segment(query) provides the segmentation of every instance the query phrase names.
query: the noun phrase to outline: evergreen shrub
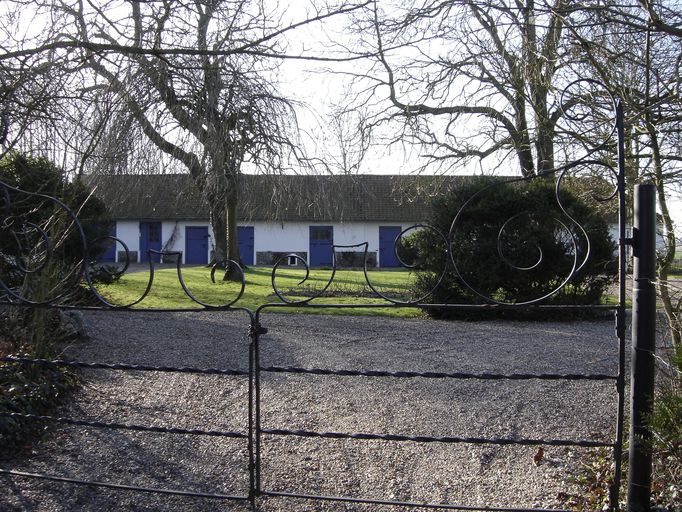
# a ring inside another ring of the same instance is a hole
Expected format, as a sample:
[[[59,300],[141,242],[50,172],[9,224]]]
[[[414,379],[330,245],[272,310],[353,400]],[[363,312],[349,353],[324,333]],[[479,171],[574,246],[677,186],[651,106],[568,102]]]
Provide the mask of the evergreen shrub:
[[[616,245],[610,237],[605,219],[569,190],[560,190],[558,202],[554,181],[543,178],[518,181],[481,177],[471,180],[434,200],[433,213],[430,224],[442,234],[430,229],[421,229],[406,237],[399,246],[399,253],[404,262],[418,268],[415,293],[422,295],[434,291],[424,302],[436,304],[520,304],[541,299],[543,304],[598,304],[617,273]],[[428,309],[434,316],[480,317],[480,313],[456,311],[449,308]],[[494,316],[519,316],[519,309],[497,308]]]

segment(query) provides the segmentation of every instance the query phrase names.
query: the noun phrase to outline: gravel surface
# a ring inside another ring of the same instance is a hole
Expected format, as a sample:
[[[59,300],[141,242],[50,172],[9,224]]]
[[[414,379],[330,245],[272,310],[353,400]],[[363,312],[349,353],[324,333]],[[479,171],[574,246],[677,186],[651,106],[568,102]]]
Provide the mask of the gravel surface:
[[[264,428],[444,436],[612,439],[617,412],[614,382],[436,380],[300,375],[264,373],[262,377],[262,420]],[[611,320],[568,323],[484,322],[476,323],[312,315],[281,315],[265,312],[261,322],[270,331],[261,338],[262,365],[388,370],[395,371],[617,373],[617,345]],[[583,449],[545,447],[545,458],[536,466],[532,459],[538,448],[430,443],[332,440],[263,435],[262,488],[271,491],[449,503],[477,506],[558,507],[557,493],[575,491],[569,478]],[[248,444],[242,439],[139,432],[56,425],[27,459],[0,462],[0,467],[108,482],[245,496],[248,492]],[[72,398],[63,416],[92,420],[245,432],[248,424],[248,381],[246,377],[131,371],[83,370],[84,385]],[[248,369],[248,317],[241,312],[163,313],[94,312],[85,314],[92,340],[69,347],[65,356],[87,361],[241,369]],[[114,490],[0,475],[5,490],[0,497],[0,511],[247,511],[247,506],[236,502]],[[261,512],[344,510],[395,511],[403,508],[272,498],[259,500]]]

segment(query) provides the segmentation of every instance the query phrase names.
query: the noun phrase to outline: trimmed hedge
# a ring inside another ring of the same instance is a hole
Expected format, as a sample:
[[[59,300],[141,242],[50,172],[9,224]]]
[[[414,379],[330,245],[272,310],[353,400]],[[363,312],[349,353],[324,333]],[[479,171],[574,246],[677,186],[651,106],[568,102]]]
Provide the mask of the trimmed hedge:
[[[505,303],[518,304],[544,297],[543,304],[598,304],[617,272],[616,245],[610,238],[606,220],[569,191],[561,191],[560,198],[563,211],[557,198],[554,183],[544,178],[514,182],[482,177],[473,180],[435,200],[430,224],[446,236],[448,244],[433,230],[423,229],[407,237],[398,248],[402,259],[420,269],[415,292],[421,295],[434,290],[427,302],[455,304]],[[519,316],[518,310],[493,309],[489,312],[475,313],[467,312],[464,316]],[[462,316],[444,308],[429,311],[436,316]],[[437,284],[444,269],[442,283]]]

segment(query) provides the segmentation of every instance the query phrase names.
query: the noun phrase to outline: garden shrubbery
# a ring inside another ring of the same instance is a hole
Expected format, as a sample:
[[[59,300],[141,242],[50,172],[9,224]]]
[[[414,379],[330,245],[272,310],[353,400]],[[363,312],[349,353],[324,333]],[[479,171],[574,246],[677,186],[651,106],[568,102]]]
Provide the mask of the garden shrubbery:
[[[34,358],[53,359],[63,345],[85,336],[77,312],[62,312],[56,309],[3,306],[0,310],[0,358],[10,355]],[[0,362],[0,412],[7,413],[41,415],[49,414],[50,410],[56,407],[68,391],[76,386],[76,376],[72,371],[62,368],[10,362]],[[11,455],[23,449],[34,438],[41,433],[45,425],[30,419],[6,416],[0,416],[0,443],[6,455]]]
[[[76,386],[76,376],[71,372],[61,368],[33,366],[28,367],[24,365],[13,363],[2,363],[0,367],[0,411],[4,412],[22,414],[43,415],[47,414],[58,405],[66,394]],[[45,424],[29,418],[1,416],[0,421],[0,444],[3,448],[3,455],[8,456],[20,452],[29,446],[32,439],[39,436],[45,428]]]
[[[93,258],[104,250],[107,242],[103,240],[88,248],[88,254],[84,254],[81,236],[71,217],[50,197],[61,201],[77,216],[85,238],[90,244],[108,234],[107,230],[108,216],[106,207],[102,201],[92,195],[90,190],[81,181],[69,181],[64,172],[47,159],[30,157],[17,153],[13,153],[0,160],[0,180],[10,186],[40,196],[9,191],[7,210],[8,220],[0,231],[3,269],[13,258],[21,257],[24,265],[31,265],[32,261],[25,261],[31,256],[36,257],[41,240],[36,227],[42,229],[51,239],[52,258],[59,261],[63,266],[72,266],[79,263],[85,258]]]
[[[417,279],[417,294],[422,295],[434,290],[426,302],[438,304],[522,303],[542,298],[545,304],[598,304],[617,271],[614,243],[609,236],[606,220],[569,191],[561,190],[559,196],[565,212],[560,208],[553,181],[542,178],[526,181],[508,181],[483,177],[473,179],[434,201],[433,215],[430,224],[448,239],[447,244],[435,230],[423,229],[408,236],[399,246],[399,254],[404,261],[421,269]],[[442,308],[429,310],[434,315],[463,315],[461,311]],[[494,315],[519,315],[518,310],[499,309]],[[468,311],[466,317],[482,314]],[[450,251],[452,262],[446,252]]]
[[[96,254],[99,249],[95,248],[89,255],[84,253],[85,244],[72,216],[52,198],[60,200],[78,216],[86,239],[95,239],[106,233],[106,210],[102,202],[94,198],[82,183],[68,180],[63,171],[46,159],[28,157],[20,154],[11,154],[0,161],[0,181],[23,192],[7,188],[3,190],[5,199],[0,230],[0,275],[6,288],[21,297],[40,304],[58,299],[72,302],[83,298],[82,277],[83,260]],[[54,358],[65,344],[83,336],[83,326],[77,313],[41,307],[33,308],[8,305],[0,308],[0,357],[11,355],[48,359]],[[45,415],[74,387],[76,380],[73,373],[61,368],[6,362],[0,362],[0,412],[18,414]],[[0,445],[8,455],[22,449],[45,426],[30,419],[0,415]]]
[[[653,462],[651,504],[658,511],[682,511],[682,347],[668,347],[659,355],[657,367],[657,387],[654,402],[654,412],[648,420],[648,425],[652,433],[652,442],[650,446]],[[558,496],[564,506],[576,511],[593,510],[607,510],[609,505],[609,489],[614,480],[615,468],[612,451],[606,448],[600,448],[589,451],[579,469],[570,479],[578,486],[578,493],[561,492]],[[622,510],[625,510],[627,493],[629,464],[626,444],[621,475],[620,499]],[[629,437],[626,432],[625,437],[626,443]]]
[[[663,349],[657,360],[657,382],[653,413],[647,423],[653,434],[652,453],[654,463],[653,472],[653,486],[652,493],[657,505],[665,506],[670,510],[682,510],[682,346],[672,346]],[[680,314],[679,307],[677,313]]]

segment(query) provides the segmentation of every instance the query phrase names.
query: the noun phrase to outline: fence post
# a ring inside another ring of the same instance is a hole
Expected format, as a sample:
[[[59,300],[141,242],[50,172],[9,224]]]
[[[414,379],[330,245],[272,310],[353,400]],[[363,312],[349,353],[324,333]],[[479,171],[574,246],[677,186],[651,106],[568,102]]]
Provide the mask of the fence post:
[[[636,185],[633,238],[633,254],[634,258],[633,279],[633,305],[631,380],[631,410],[627,512],[650,512],[652,458],[650,449],[651,433],[646,426],[646,418],[653,410],[654,382],[655,366],[654,362],[655,346],[656,310],[655,274],[656,266],[656,190],[653,184]]]

